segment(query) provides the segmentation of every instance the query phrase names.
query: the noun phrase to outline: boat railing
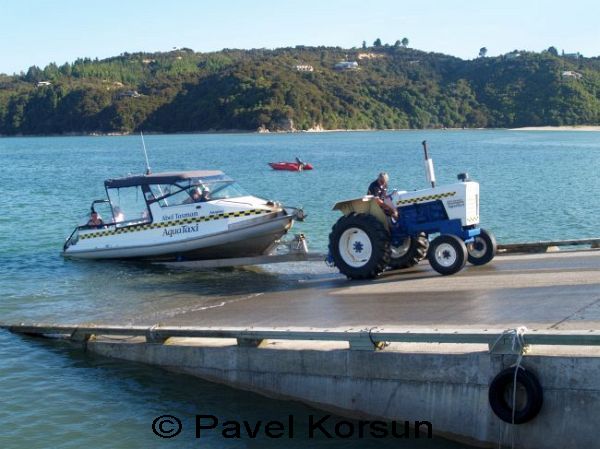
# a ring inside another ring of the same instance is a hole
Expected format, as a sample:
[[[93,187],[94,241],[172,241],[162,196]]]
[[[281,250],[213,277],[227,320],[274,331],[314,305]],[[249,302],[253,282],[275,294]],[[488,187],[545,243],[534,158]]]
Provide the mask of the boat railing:
[[[106,224],[98,225],[79,225],[75,227],[69,236],[65,241],[63,248],[64,252],[70,246],[73,238],[79,231],[84,230],[95,230],[93,229],[99,230],[114,227],[117,223],[111,222]]]
[[[66,250],[70,245],[70,243],[74,236],[78,231],[85,230],[102,230],[106,229],[113,228],[119,229],[127,227],[133,227],[146,225],[151,223],[154,221],[152,219],[146,220],[142,220],[137,219],[133,220],[116,222],[113,221],[101,224],[102,225],[80,225],[75,228],[70,235],[66,240],[63,246],[63,250],[67,251]]]
[[[77,227],[76,227],[65,241],[65,242],[63,245],[63,251],[66,251],[67,249],[71,244],[71,242],[74,236],[78,231],[79,230],[79,226]]]

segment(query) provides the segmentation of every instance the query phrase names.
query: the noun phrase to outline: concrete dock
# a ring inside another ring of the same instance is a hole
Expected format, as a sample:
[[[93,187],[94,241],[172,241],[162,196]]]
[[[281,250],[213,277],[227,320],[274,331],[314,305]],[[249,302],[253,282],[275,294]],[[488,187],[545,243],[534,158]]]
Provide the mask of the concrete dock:
[[[198,311],[191,300],[189,310],[159,310],[151,317],[122,316],[123,322],[135,323],[143,330],[122,334],[135,336],[103,338],[102,331],[85,330],[87,349],[103,355],[157,365],[272,396],[298,400],[351,417],[431,421],[435,434],[485,447],[511,446],[528,449],[598,447],[596,435],[600,405],[600,254],[599,250],[528,255],[506,255],[483,267],[469,267],[455,276],[443,277],[432,271],[426,263],[402,272],[390,272],[372,282],[350,282],[338,276],[327,274],[303,279],[286,291],[257,291],[249,284],[245,298],[226,298]],[[526,424],[512,425],[500,420],[490,408],[488,398],[489,383],[503,369],[514,365],[519,353],[507,346],[490,350],[496,333],[526,325],[525,341],[540,332],[549,334],[550,344],[533,344],[521,363],[538,377],[545,396],[540,414]],[[154,330],[159,338],[161,327],[207,328],[209,332],[235,328],[235,334],[214,335],[220,338],[186,338],[183,331],[170,339],[152,338]],[[381,351],[367,343],[386,331],[399,337]],[[443,333],[427,342],[400,338],[411,333]],[[313,337],[292,339],[275,337],[302,331]],[[265,339],[256,339],[255,330],[272,330]],[[343,333],[338,341],[328,341],[327,332]],[[353,347],[352,340],[366,337],[367,345]],[[470,332],[478,333],[478,339],[470,339]],[[491,331],[490,340],[480,336]]]

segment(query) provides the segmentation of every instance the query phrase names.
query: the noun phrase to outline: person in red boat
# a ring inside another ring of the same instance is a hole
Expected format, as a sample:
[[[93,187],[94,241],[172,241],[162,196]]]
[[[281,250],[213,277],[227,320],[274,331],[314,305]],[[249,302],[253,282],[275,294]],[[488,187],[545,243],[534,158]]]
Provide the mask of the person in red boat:
[[[303,162],[299,157],[295,157],[295,160],[298,165],[299,169],[300,170],[304,170],[305,166],[306,168],[306,163]]]

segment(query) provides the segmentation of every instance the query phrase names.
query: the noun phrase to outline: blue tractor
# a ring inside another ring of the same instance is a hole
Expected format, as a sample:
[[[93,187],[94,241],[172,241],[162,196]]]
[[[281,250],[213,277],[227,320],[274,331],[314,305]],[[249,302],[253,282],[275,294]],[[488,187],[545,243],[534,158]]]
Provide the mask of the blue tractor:
[[[384,199],[388,209],[396,209],[397,216],[391,217],[385,213],[375,197],[369,195],[359,198],[336,203],[334,209],[344,214],[333,227],[329,237],[329,258],[341,273],[352,279],[369,279],[377,276],[387,269],[399,269],[413,266],[426,257],[433,269],[443,275],[451,275],[463,269],[467,261],[474,265],[482,265],[492,261],[497,251],[496,240],[492,233],[479,227],[479,184],[469,179],[467,174],[458,174],[458,182],[441,187],[436,186],[432,160],[428,156],[427,145],[424,140],[425,166],[431,188],[408,192],[395,190]]]

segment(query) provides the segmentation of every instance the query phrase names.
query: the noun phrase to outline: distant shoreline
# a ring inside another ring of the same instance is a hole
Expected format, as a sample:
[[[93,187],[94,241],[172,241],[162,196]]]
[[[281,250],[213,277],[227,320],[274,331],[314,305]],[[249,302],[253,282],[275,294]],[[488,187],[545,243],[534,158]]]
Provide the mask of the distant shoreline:
[[[600,131],[600,125],[575,125],[573,126],[546,126],[507,128],[434,128],[427,129],[409,128],[379,129],[372,128],[358,129],[316,129],[285,131],[244,130],[240,129],[192,131],[178,132],[171,133],[151,131],[142,131],[147,135],[181,135],[204,134],[284,134],[311,134],[345,132],[375,132],[416,131],[471,131],[475,130],[518,131],[589,131],[596,132]],[[0,134],[0,138],[23,137],[96,137],[133,136],[138,135],[138,131],[134,132],[109,132],[105,133],[101,132],[79,133],[42,134],[25,135],[21,134],[9,135],[4,135]]]
[[[511,128],[508,130],[515,131],[600,131],[600,126],[592,125],[576,125],[574,126],[545,126],[529,127]]]
[[[442,131],[463,130],[462,128],[436,128],[426,129],[408,128],[386,129],[367,128],[363,129],[322,129],[292,130],[288,131],[284,130],[271,131],[234,129],[170,132],[143,131],[144,135],[170,135],[219,134],[255,134],[260,135],[301,134],[312,134],[344,132],[384,132],[407,131]],[[73,132],[54,134],[22,134],[6,135],[0,134],[0,138],[23,137],[116,137],[140,135],[138,131],[132,132],[100,132],[78,133]],[[485,128],[466,128],[465,130],[484,130]],[[486,128],[488,129],[498,129],[500,128]]]

